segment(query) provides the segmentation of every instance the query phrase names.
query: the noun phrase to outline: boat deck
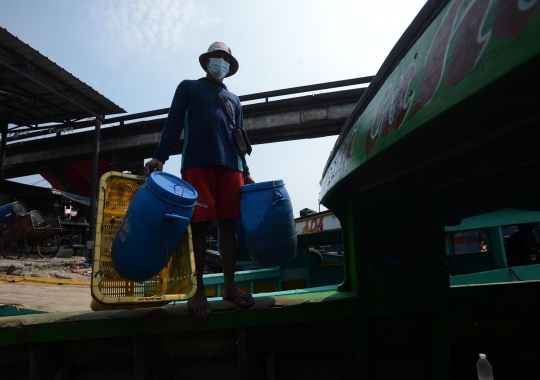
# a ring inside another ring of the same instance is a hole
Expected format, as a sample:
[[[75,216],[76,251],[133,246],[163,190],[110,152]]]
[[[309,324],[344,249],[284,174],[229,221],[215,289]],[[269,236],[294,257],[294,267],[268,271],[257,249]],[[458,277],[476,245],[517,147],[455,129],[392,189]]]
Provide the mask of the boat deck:
[[[355,378],[371,368],[379,373],[391,371],[377,353],[395,352],[394,357],[415,360],[434,349],[443,340],[448,341],[453,360],[464,361],[468,356],[476,357],[478,349],[500,354],[507,361],[521,352],[513,346],[538,339],[540,334],[533,319],[525,317],[537,311],[536,296],[540,290],[540,282],[522,282],[515,283],[452,287],[447,293],[447,299],[428,294],[416,294],[400,289],[392,283],[376,294],[359,296],[352,293],[336,291],[336,286],[256,295],[257,302],[251,309],[243,310],[228,301],[211,299],[212,315],[206,319],[191,316],[185,302],[154,308],[94,312],[90,311],[73,311],[0,318],[0,367],[5,368],[28,368],[30,373],[54,373],[65,366],[105,379],[114,378],[121,369],[130,378],[148,378],[148,371],[164,376],[189,373],[192,363],[204,366],[204,375],[220,375],[218,368],[234,378],[247,378],[255,373],[264,373],[260,378],[317,378]],[[364,348],[371,344],[376,346],[375,358],[369,359]],[[430,372],[418,375],[418,379],[432,379]],[[421,362],[410,366],[417,372]],[[426,336],[427,340],[419,341],[417,336]],[[515,319],[520,317],[521,323],[516,326]],[[406,347],[405,357],[400,347]]]

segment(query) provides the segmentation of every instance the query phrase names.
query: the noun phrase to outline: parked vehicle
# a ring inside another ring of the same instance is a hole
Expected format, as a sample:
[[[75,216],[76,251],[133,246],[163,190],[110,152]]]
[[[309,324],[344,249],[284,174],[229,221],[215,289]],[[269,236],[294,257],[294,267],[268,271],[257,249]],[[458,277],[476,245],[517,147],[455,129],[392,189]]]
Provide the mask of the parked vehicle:
[[[27,213],[23,216],[18,217],[11,223],[0,230],[2,241],[2,256],[10,255],[17,259],[26,254],[30,253],[33,248],[41,258],[45,258],[44,254],[54,256],[59,252],[60,242],[59,234],[63,231],[58,216],[51,216],[46,220],[41,212],[34,210]]]

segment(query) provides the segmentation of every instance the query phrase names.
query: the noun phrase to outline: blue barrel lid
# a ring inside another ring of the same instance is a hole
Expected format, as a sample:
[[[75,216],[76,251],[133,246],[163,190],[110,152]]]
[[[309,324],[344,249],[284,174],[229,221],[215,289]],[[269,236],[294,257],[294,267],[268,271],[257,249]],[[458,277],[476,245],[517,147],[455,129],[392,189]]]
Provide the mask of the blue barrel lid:
[[[269,181],[256,183],[252,184],[244,185],[241,190],[242,192],[255,191],[269,189],[271,189],[279,187],[284,186],[283,180],[279,179],[280,180]]]
[[[28,209],[26,205],[23,203],[19,201],[16,201],[12,203],[12,210],[15,215],[19,216],[23,216],[27,213]]]
[[[176,202],[181,197],[182,197],[176,204],[178,205],[192,207],[195,205],[198,195],[197,191],[188,183],[184,180],[169,173],[161,172],[153,172],[146,180],[146,184],[150,190],[162,199],[171,203]]]

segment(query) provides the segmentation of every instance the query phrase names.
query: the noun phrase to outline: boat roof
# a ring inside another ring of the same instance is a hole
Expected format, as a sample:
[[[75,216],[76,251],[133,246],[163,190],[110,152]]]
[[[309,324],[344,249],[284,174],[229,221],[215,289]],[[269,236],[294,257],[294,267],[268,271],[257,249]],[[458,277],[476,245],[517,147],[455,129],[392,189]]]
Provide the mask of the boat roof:
[[[538,223],[540,222],[540,211],[526,210],[522,210],[511,208],[507,208],[495,211],[494,211],[471,217],[463,219],[459,226],[445,227],[445,232],[453,232],[486,228],[501,226],[509,226],[521,224]]]

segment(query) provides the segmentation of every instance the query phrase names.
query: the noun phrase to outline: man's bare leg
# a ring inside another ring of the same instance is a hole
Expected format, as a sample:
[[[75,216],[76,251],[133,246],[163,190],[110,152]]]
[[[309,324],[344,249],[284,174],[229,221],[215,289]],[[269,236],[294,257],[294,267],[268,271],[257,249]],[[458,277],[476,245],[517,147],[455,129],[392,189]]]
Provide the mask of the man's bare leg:
[[[234,219],[226,218],[218,218],[217,223],[219,231],[219,250],[222,260],[224,279],[224,289],[222,295],[223,299],[228,299],[232,300],[239,306],[251,304],[253,303],[253,297],[248,293],[241,292],[234,284],[234,277],[236,264],[237,250],[237,240],[234,225]]]
[[[208,228],[212,222],[209,221],[193,223],[191,225],[193,237],[193,243],[195,263],[197,286],[196,292],[187,303],[193,314],[201,316],[207,315],[211,313],[211,310],[207,300],[203,278],[205,264],[206,242],[206,236]]]

